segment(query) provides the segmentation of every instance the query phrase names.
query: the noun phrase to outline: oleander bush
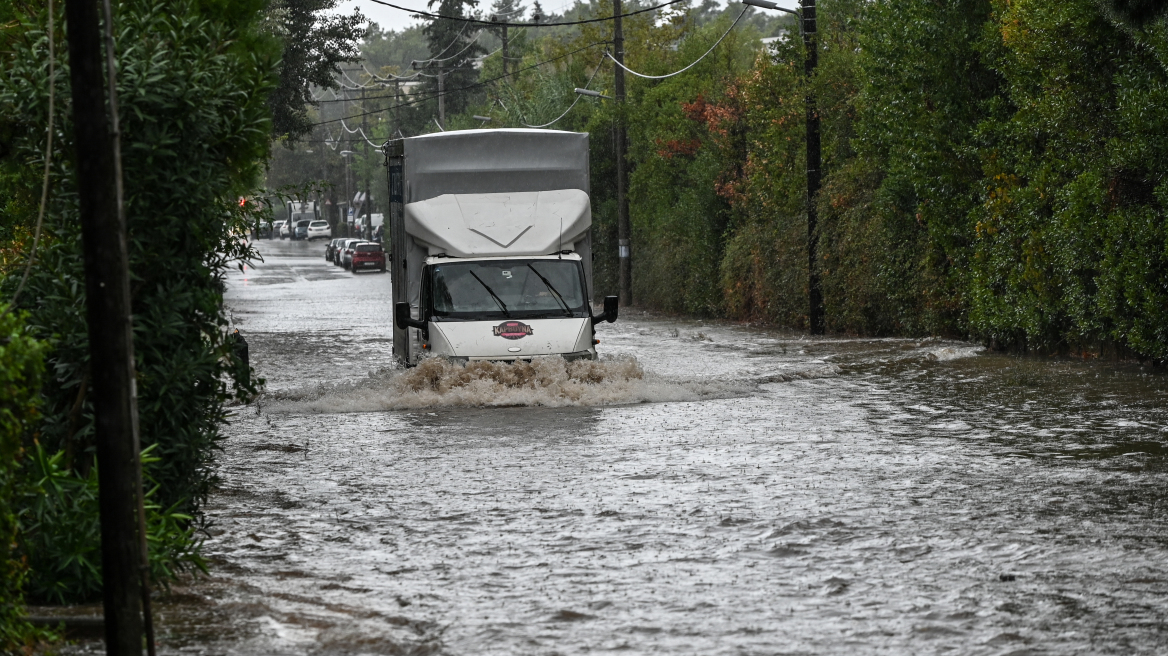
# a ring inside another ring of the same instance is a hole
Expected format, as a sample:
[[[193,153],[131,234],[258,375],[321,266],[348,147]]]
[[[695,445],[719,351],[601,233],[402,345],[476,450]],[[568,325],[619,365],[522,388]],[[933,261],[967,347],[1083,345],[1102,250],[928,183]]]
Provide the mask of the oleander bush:
[[[139,416],[141,441],[153,456],[143,461],[147,480],[157,481],[150,495],[152,563],[161,582],[180,569],[198,566],[200,508],[214,482],[214,461],[230,401],[250,399],[260,383],[233,353],[222,303],[226,271],[254,254],[240,236],[265,209],[261,203],[239,201],[256,190],[269,151],[271,127],[267,103],[279,56],[279,41],[261,30],[265,1],[128,0],[115,4],[118,75]],[[73,167],[71,106],[62,3],[56,3],[56,102],[50,188],[42,241],[28,283],[17,301],[31,337],[44,344],[44,378],[39,390],[40,419],[20,437],[27,456],[18,474],[27,485],[16,504],[21,530],[18,542],[32,567],[28,582],[36,599],[61,602],[93,598],[98,588],[96,476],[80,230]],[[0,4],[0,239],[5,249],[0,294],[10,298],[17,283],[16,266],[24,263],[39,204],[48,113],[47,13],[41,3]]]
[[[35,430],[44,367],[43,362],[45,346],[30,334],[23,315],[12,311],[9,304],[0,302],[0,397],[3,401],[0,405],[0,653],[8,653],[26,645],[32,637],[31,628],[23,622],[23,587],[27,574],[27,562],[21,556],[17,540],[18,534],[17,508],[19,498],[27,492],[27,484],[21,475],[24,462],[23,438]]]

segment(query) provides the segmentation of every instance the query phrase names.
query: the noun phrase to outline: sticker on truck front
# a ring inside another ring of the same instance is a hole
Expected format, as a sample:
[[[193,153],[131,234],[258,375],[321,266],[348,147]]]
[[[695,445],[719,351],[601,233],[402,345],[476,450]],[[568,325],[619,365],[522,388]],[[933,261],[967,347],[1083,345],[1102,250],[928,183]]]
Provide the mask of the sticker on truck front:
[[[507,321],[493,327],[493,334],[507,339],[516,340],[533,334],[533,328],[525,323],[514,321]]]

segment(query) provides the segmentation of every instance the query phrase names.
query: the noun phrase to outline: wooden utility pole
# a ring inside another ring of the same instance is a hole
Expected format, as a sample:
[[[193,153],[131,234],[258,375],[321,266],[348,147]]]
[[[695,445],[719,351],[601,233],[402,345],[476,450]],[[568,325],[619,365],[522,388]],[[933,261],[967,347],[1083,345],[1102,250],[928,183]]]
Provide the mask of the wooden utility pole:
[[[501,47],[503,75],[505,79],[508,74],[508,56],[509,52],[508,47],[508,27],[505,23],[502,27],[502,49]],[[509,20],[511,16],[509,16],[504,20]]]
[[[817,198],[821,183],[821,152],[820,123],[815,96],[811,88],[817,63],[816,0],[801,0],[803,37],[806,52],[805,72],[808,90],[805,100],[806,106],[807,236],[808,240],[809,328],[812,334],[825,334],[825,314],[819,272],[817,240]]]
[[[444,62],[438,62],[438,90],[439,112],[439,125],[441,129],[445,130],[446,120],[445,122],[444,81],[444,70],[445,72]]]
[[[617,123],[615,139],[617,178],[617,212],[619,272],[618,276],[620,305],[627,307],[632,305],[631,280],[631,256],[629,210],[627,195],[628,182],[627,159],[627,134],[624,119],[625,83],[625,70],[617,64],[614,68],[615,99],[617,110]],[[622,20],[622,0],[614,0],[614,58],[618,64],[624,63],[624,44]]]
[[[367,239],[372,239],[371,214],[370,184],[369,163],[369,145],[367,136],[368,132],[368,113],[365,108],[366,96],[366,92],[364,88],[362,90],[362,127],[363,148],[365,173],[365,195],[364,199],[365,219],[363,223],[362,238]]]
[[[141,570],[142,557],[138,517],[141,494],[137,408],[125,218],[122,205],[122,189],[116,97],[106,95],[99,17],[99,0],[66,0],[79,210],[82,230],[88,328],[99,483],[104,613],[107,654],[121,656],[141,656],[143,636]]]

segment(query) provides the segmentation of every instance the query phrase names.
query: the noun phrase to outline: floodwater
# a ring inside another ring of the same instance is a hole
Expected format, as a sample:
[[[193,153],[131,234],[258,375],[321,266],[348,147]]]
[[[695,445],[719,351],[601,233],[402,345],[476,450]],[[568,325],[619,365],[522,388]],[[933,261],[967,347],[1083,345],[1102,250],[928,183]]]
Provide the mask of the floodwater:
[[[237,408],[220,460],[221,487],[207,509],[214,526],[206,546],[214,575],[159,600],[162,653],[251,654],[921,654],[1154,654],[1168,651],[1168,413],[1168,377],[1138,364],[1004,356],[970,344],[936,340],[809,338],[798,333],[628,313],[599,329],[603,362],[574,370],[554,360],[525,368],[486,367],[470,372],[435,363],[404,373],[391,367],[389,276],[346,272],[323,261],[323,244],[263,241],[264,261],[231,278],[227,301],[269,391],[258,405]]]

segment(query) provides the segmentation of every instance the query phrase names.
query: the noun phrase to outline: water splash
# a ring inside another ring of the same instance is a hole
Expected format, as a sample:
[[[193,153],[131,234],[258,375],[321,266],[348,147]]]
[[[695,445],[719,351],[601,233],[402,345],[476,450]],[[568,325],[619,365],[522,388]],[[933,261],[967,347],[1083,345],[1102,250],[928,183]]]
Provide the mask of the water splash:
[[[604,358],[598,361],[581,360],[568,362],[556,356],[516,362],[474,361],[461,365],[441,358],[429,358],[410,370],[386,369],[372,373],[365,379],[351,383],[320,385],[312,389],[287,391],[267,395],[263,404],[266,411],[279,413],[296,412],[363,412],[441,407],[576,406],[598,406],[653,402],[692,401],[748,395],[756,391],[760,384],[834,375],[839,371],[831,365],[806,371],[772,374],[762,377],[731,379],[666,377],[645,371],[637,359],[630,356]]]
[[[947,346],[932,350],[926,355],[927,360],[938,361],[947,361],[976,356],[984,352],[986,349],[980,346]]]

